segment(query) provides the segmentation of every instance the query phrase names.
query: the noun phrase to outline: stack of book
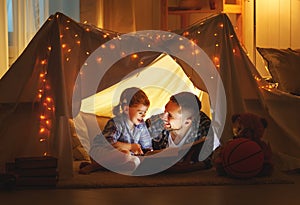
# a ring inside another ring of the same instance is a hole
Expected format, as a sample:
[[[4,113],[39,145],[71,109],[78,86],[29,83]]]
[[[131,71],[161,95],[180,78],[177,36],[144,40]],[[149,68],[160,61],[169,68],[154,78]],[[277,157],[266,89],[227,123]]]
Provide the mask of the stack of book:
[[[48,156],[43,156],[39,157],[24,157],[16,158],[14,163],[6,163],[6,173],[15,175],[16,179],[16,186],[19,187],[36,186],[51,187],[55,187],[58,179],[57,162],[57,158],[52,157]]]

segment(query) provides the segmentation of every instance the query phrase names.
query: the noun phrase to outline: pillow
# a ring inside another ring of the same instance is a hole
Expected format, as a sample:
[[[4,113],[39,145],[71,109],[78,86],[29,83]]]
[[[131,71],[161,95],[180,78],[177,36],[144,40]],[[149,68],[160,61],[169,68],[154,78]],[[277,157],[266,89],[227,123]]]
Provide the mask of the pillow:
[[[96,114],[86,113],[81,111],[80,110],[79,115],[83,121],[86,126],[87,132],[87,137],[88,143],[87,150],[89,150],[91,145],[93,141],[95,136],[99,134],[103,129],[106,124],[106,122],[111,118],[107,117],[105,117],[94,115]]]
[[[80,111],[76,117],[72,119],[68,120],[71,128],[72,135],[73,155],[74,160],[90,160],[89,155],[89,151],[94,138],[103,129],[107,122],[107,121],[111,118],[107,117],[98,116],[94,114],[86,113]],[[75,126],[76,123],[76,128]]]
[[[278,89],[287,92],[298,95],[300,95],[300,80],[299,82],[300,71],[299,67],[300,63],[300,53],[293,51],[290,49],[286,49],[264,48],[257,48],[258,52],[262,55],[263,59],[267,61],[269,71],[274,81],[278,83]]]
[[[75,129],[75,124],[73,119],[69,119],[69,123],[71,131],[72,139],[72,143],[73,159],[76,160],[90,160],[88,153],[86,149],[82,144],[81,139],[80,141],[79,136],[85,135],[85,132],[87,132],[85,127],[82,127],[76,124],[76,128]],[[77,116],[77,120],[78,122],[78,118]],[[81,136],[80,138],[82,138]]]

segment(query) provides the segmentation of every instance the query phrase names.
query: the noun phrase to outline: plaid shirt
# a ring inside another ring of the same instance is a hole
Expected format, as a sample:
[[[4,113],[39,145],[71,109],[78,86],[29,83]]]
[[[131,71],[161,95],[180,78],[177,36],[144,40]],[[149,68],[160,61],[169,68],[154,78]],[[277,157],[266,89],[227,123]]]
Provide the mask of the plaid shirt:
[[[127,143],[134,144],[132,143],[140,144],[142,149],[151,149],[152,147],[152,140],[145,123],[142,123],[134,127],[134,128],[131,132],[128,124],[126,116],[122,115],[113,118],[109,120],[105,126],[104,131],[103,129],[102,134],[106,139],[109,143],[113,144],[117,142],[117,141]],[[101,135],[97,135],[94,140],[93,145],[94,146],[96,146],[102,144]]]
[[[168,147],[168,143],[169,131],[165,130],[164,129],[164,123],[162,119],[161,120],[160,115],[154,115],[147,119],[146,122],[149,131],[152,138],[152,145],[154,150],[164,149],[164,148]],[[184,143],[186,144],[191,143],[198,140],[203,137],[207,136],[210,127],[211,121],[209,117],[203,112],[200,111],[200,119],[198,123],[194,122],[193,123],[191,127],[191,129]]]

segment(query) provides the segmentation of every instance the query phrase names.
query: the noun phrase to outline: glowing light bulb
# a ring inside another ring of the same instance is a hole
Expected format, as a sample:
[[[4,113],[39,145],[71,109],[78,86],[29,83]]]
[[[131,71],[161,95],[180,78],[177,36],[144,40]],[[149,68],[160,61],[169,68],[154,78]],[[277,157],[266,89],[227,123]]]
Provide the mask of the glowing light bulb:
[[[188,30],[187,32],[186,30],[183,34],[183,36],[188,36],[189,34]]]
[[[131,57],[133,59],[137,59],[138,57],[138,55],[136,54],[132,54]]]
[[[40,128],[40,133],[44,133],[45,132],[45,128]]]
[[[113,49],[111,50],[115,49],[116,46],[114,44],[110,44],[110,49]]]
[[[103,58],[100,57],[96,58],[96,61],[99,63],[103,62],[102,61],[102,59]]]

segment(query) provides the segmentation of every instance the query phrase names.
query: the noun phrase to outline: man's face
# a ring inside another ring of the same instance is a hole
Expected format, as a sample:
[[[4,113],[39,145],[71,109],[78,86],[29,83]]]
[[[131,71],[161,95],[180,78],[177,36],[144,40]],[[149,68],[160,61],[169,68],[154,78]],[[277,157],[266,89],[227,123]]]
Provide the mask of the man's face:
[[[174,102],[170,101],[166,104],[165,109],[165,110],[162,116],[162,118],[164,122],[165,129],[170,130],[178,130],[182,128],[182,118],[181,109],[179,105]]]

